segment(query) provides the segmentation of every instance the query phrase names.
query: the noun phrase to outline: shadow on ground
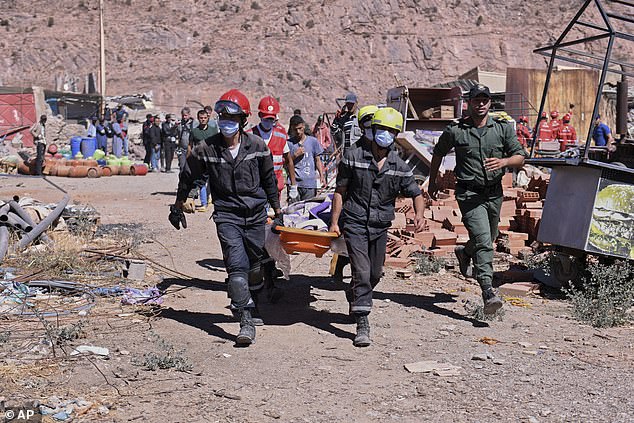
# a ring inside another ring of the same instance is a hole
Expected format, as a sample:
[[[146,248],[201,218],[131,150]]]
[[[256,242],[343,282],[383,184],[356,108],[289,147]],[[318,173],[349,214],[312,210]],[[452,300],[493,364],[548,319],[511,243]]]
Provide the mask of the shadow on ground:
[[[393,302],[400,304],[406,307],[414,307],[422,309],[435,314],[445,316],[455,320],[465,321],[470,323],[475,327],[489,327],[488,323],[460,314],[447,308],[441,307],[437,304],[450,303],[456,303],[457,296],[445,293],[440,293],[436,292],[431,295],[419,295],[403,293],[388,293],[379,291],[375,291],[373,297],[382,300],[388,299]]]
[[[288,326],[301,323],[329,333],[339,338],[354,340],[354,328],[352,317],[342,313],[315,309],[311,304],[318,300],[311,293],[312,287],[332,291],[342,291],[340,301],[346,301],[342,290],[346,285],[342,283],[334,283],[330,277],[292,275],[292,281],[282,281],[279,286],[283,289],[283,297],[275,304],[268,302],[266,289],[257,295],[258,307],[266,326]],[[471,323],[475,327],[489,327],[487,323],[471,318],[439,305],[456,303],[456,295],[435,292],[430,295],[420,295],[405,293],[394,293],[375,291],[374,298],[380,300],[389,300],[407,307],[414,307],[453,319]],[[233,341],[236,334],[229,334],[217,325],[237,321],[234,317],[225,314],[193,312],[186,310],[167,309],[162,309],[161,316],[205,331],[213,336]],[[158,286],[162,291],[172,287],[168,292],[173,292],[191,287],[216,291],[226,291],[226,284],[221,282],[197,279],[187,280],[175,278],[167,278]],[[219,260],[209,259],[198,262],[203,266],[211,265],[215,266]],[[350,324],[350,330],[345,330],[335,325]]]
[[[196,261],[196,265],[197,264],[202,267],[213,271],[218,271],[225,272],[225,267],[224,262],[222,259],[210,258],[206,258],[208,259],[204,259]]]
[[[157,191],[158,192],[153,192],[149,195],[153,196],[157,196],[158,195],[175,197],[177,193],[176,191],[165,192]]]

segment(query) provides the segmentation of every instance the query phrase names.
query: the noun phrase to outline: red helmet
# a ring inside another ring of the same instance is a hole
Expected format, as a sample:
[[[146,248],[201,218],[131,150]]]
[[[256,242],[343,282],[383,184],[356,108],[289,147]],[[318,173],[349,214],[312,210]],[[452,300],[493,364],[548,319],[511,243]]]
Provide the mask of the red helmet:
[[[524,115],[519,117],[519,122],[523,122],[528,123],[528,117]]]
[[[261,99],[258,106],[258,110],[262,118],[271,117],[277,117],[280,111],[280,106],[278,102],[274,97],[270,96],[266,96]]]
[[[571,120],[571,115],[570,113],[566,113],[563,117],[563,121],[568,122]]]
[[[556,119],[559,115],[559,112],[556,110],[552,110],[550,113],[550,115],[552,119]]]
[[[248,116],[251,114],[249,100],[243,93],[236,89],[232,89],[222,95],[214,106],[214,111],[219,114],[241,115]]]
[[[539,119],[547,119],[547,114],[545,111],[541,113],[541,118]]]

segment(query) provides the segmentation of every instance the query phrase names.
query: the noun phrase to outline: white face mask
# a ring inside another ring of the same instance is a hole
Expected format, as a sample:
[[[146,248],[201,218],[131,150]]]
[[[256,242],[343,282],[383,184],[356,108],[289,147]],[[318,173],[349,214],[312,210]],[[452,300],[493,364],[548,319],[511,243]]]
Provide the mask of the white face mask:
[[[381,129],[377,129],[376,134],[374,140],[377,144],[380,147],[384,148],[388,148],[394,141],[395,136],[390,132],[386,130]]]

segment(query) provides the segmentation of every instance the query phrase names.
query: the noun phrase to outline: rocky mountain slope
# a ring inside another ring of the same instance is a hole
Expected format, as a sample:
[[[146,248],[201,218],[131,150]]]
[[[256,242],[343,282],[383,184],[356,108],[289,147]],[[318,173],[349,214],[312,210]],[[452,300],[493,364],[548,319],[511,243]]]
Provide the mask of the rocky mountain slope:
[[[156,105],[167,111],[177,111],[185,102],[210,104],[226,89],[236,87],[243,89],[255,104],[262,95],[272,94],[281,98],[284,119],[298,106],[308,116],[337,109],[334,100],[349,91],[357,92],[362,103],[384,101],[387,89],[396,85],[395,73],[404,84],[426,86],[450,80],[478,65],[481,69],[502,71],[509,66],[546,68],[544,59],[531,51],[556,37],[583,2],[579,0],[553,0],[539,5],[521,0],[267,0],[216,1],[208,0],[106,0],[107,95],[152,91]],[[4,85],[41,85],[52,89],[56,77],[76,78],[82,85],[87,72],[98,72],[99,0],[0,0],[0,82]]]

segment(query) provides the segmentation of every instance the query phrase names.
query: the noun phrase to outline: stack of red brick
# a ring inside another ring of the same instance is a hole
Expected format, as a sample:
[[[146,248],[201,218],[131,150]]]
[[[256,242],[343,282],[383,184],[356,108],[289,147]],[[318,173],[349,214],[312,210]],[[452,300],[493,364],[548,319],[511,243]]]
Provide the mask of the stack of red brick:
[[[396,216],[389,234],[387,249],[386,266],[404,268],[408,266],[416,253],[428,254],[435,257],[452,256],[455,246],[465,244],[468,240],[468,233],[462,221],[462,217],[454,195],[455,185],[455,177],[452,172],[445,172],[439,183],[440,191],[437,200],[427,202],[425,213],[425,229],[417,234],[414,227],[414,213],[410,200],[398,199],[396,207]],[[541,219],[543,203],[548,185],[548,177],[534,178],[526,189],[512,188],[512,174],[508,173],[503,179],[504,199],[500,215],[500,235],[497,241],[498,250],[518,256],[529,252],[529,244],[535,240]]]

